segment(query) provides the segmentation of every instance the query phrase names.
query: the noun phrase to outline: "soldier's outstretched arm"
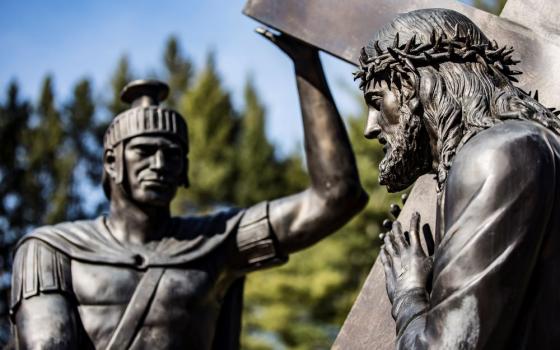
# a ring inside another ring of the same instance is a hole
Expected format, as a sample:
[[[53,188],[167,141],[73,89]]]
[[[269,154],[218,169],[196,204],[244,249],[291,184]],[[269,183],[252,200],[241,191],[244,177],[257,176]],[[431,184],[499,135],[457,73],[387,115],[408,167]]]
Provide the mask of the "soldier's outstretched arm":
[[[337,230],[365,206],[368,198],[361,185],[354,155],[342,120],[339,114],[326,81],[317,49],[285,34],[277,35],[260,27],[257,31],[275,44],[291,58],[294,65],[303,120],[307,166],[311,182],[310,188],[300,193],[270,202],[269,209],[269,217],[271,225],[279,242],[281,253],[288,254],[309,246]]]

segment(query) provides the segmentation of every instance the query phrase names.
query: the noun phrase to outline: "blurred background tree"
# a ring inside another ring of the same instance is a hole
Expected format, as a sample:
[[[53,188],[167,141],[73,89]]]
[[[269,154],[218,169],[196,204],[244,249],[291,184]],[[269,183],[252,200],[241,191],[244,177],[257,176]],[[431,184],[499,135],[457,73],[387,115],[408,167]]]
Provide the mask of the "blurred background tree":
[[[484,10],[491,13],[498,14],[501,12],[507,1],[508,0],[474,0],[472,4],[476,7]]]
[[[126,56],[122,56],[109,80],[110,92],[96,96],[89,79],[77,81],[70,99],[62,101],[53,94],[54,77],[45,76],[37,102],[21,97],[17,82],[10,83],[0,103],[0,136],[3,146],[0,150],[0,254],[0,346],[4,346],[9,340],[8,311],[12,249],[19,238],[34,227],[67,220],[97,216],[107,208],[100,185],[102,165],[102,136],[111,118],[128,107],[120,101],[120,91],[125,84],[136,77]],[[247,280],[245,290],[242,343],[242,349],[321,349],[330,347],[375,259],[379,246],[380,223],[386,216],[389,203],[396,201],[396,195],[390,195],[377,184],[377,165],[383,155],[378,143],[364,141],[362,133],[366,114],[364,107],[361,113],[344,117],[355,152],[363,184],[372,198],[366,209],[338,232],[310,249],[294,255],[285,266],[251,274]],[[306,187],[308,182],[300,149],[279,158],[276,146],[266,136],[266,111],[249,77],[246,82],[243,107],[233,107],[230,93],[217,72],[212,53],[208,54],[205,66],[196,69],[175,38],[170,36],[165,46],[161,68],[152,75],[169,83],[172,92],[166,104],[177,109],[188,120],[190,140],[191,188],[180,191],[172,206],[176,215],[210,211],[233,205],[246,207],[261,201],[294,193]],[[477,1],[475,5],[499,13],[505,1]],[[364,105],[355,91],[357,104]]]

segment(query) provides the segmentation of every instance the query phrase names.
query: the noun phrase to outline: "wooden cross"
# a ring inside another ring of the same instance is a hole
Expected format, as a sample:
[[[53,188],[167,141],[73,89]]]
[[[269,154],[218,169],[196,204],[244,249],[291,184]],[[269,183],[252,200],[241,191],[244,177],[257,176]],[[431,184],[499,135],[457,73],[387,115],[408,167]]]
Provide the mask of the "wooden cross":
[[[538,89],[540,102],[549,107],[560,107],[560,25],[556,23],[560,15],[560,7],[551,0],[509,0],[499,17],[453,0],[377,0],[248,0],[244,10],[245,14],[268,26],[291,35],[352,64],[357,65],[360,49],[372,39],[374,33],[398,14],[424,8],[446,8],[458,11],[472,20],[490,40],[495,40],[501,45],[513,46],[520,62],[516,67],[524,73],[517,77],[520,87],[527,91]],[[376,349],[385,350],[394,349],[395,327],[390,311],[391,307],[386,294],[383,270],[379,259],[374,265],[334,344],[333,349]],[[419,211],[422,216],[422,225],[429,225],[434,232],[436,217],[436,186],[432,175],[426,175],[417,180],[398,219],[406,225],[413,211]]]

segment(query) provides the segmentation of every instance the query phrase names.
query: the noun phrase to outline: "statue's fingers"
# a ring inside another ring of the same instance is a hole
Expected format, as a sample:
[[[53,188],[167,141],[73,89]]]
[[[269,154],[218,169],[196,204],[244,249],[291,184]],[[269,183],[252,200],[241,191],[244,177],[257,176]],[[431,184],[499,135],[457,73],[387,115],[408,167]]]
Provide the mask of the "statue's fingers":
[[[384,245],[382,245],[380,251],[380,258],[382,262],[384,265],[393,266],[392,261],[392,259],[386,250],[386,246]]]
[[[403,234],[402,230],[402,226],[399,221],[394,221],[392,224],[392,225],[391,229],[394,235],[401,235]]]
[[[395,243],[393,235],[390,231],[385,236],[384,241],[385,249],[389,255],[394,256],[398,256],[399,254],[396,243]]]
[[[278,37],[278,35],[276,35],[269,30],[263,27],[258,27],[255,29],[255,33],[256,32],[274,43],[277,43]]]
[[[386,229],[387,230],[391,230],[393,225],[393,221],[392,221],[388,219],[384,219],[382,223],[382,227]]]
[[[390,214],[396,219],[399,215],[401,211],[401,208],[396,204],[394,203],[390,205]]]
[[[392,278],[390,279],[394,279],[394,273],[392,257],[387,252],[385,247],[382,247],[381,251],[380,252],[380,257],[384,270],[386,278],[387,279]]]
[[[403,206],[406,202],[408,198],[408,194],[406,193],[402,195],[401,196],[401,200],[403,204]]]
[[[420,242],[420,215],[418,212],[414,212],[411,217],[410,226],[410,242],[412,247],[422,250]]]
[[[427,255],[430,256],[434,254],[435,246],[434,236],[429,225],[423,225],[422,227],[422,231],[426,245],[427,251]]]
[[[402,231],[402,227],[400,223],[401,222],[396,221],[394,223],[393,221],[392,231],[394,236],[394,240],[398,246],[399,250],[399,251],[405,249],[408,245],[408,244],[405,239],[405,237]]]

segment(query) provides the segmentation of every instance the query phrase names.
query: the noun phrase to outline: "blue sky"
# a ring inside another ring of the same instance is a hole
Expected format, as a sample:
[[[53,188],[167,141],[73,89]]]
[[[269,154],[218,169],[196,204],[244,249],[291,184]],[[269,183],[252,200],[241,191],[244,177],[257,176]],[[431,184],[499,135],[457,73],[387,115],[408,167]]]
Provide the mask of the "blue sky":
[[[135,76],[141,77],[161,66],[161,56],[166,38],[173,33],[178,37],[183,49],[198,67],[202,66],[209,51],[215,51],[218,69],[237,106],[241,105],[243,87],[247,78],[252,77],[267,108],[268,122],[267,133],[283,152],[291,150],[303,139],[297,96],[291,63],[281,52],[253,31],[258,23],[240,13],[246,0],[221,0],[111,1],[107,0],[83,1],[44,0],[16,1],[0,0],[0,98],[4,98],[6,88],[10,80],[17,79],[25,97],[36,99],[43,78],[48,73],[53,74],[58,101],[63,102],[70,94],[73,84],[83,77],[91,77],[96,92],[102,98],[109,90],[109,77],[123,53],[129,56]],[[343,114],[355,112],[359,107],[349,92],[354,86],[351,73],[354,67],[324,54],[323,62],[336,99]]]

